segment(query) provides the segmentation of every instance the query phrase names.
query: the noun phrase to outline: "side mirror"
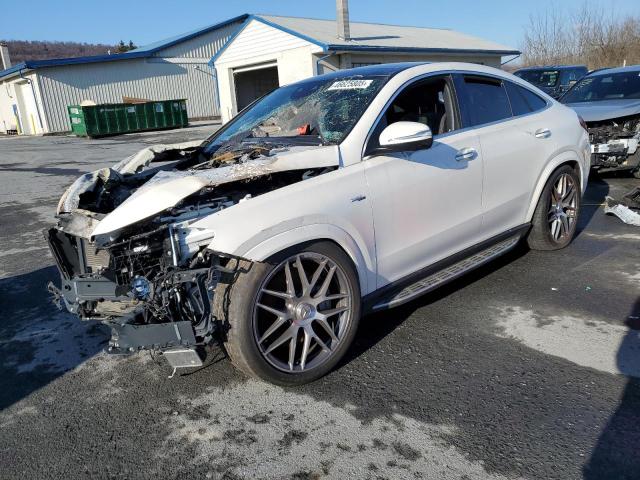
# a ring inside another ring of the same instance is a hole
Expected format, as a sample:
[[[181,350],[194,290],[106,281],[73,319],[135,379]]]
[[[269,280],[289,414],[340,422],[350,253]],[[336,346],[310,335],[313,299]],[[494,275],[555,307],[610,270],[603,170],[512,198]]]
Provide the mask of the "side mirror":
[[[429,148],[433,142],[433,136],[429,127],[421,123],[408,121],[400,121],[388,125],[382,132],[379,137],[380,150],[386,152],[408,151]]]

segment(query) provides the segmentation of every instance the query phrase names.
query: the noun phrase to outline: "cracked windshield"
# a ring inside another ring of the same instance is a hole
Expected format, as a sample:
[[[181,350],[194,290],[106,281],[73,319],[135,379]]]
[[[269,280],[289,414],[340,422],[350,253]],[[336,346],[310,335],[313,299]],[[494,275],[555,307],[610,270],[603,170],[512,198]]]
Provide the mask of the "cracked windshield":
[[[248,139],[258,139],[264,143],[279,143],[284,144],[317,142],[323,144],[336,144],[342,141],[353,127],[386,80],[386,77],[359,77],[313,80],[279,89],[262,98],[240,115],[219,135],[214,137],[205,150],[205,154],[211,154],[222,149],[232,149]]]

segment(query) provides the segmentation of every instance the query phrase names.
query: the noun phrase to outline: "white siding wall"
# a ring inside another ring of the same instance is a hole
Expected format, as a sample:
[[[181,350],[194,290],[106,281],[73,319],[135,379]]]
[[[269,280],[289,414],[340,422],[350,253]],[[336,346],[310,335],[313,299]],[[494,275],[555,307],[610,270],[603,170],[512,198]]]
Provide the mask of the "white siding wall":
[[[0,82],[0,132],[5,132],[8,130],[16,130],[17,128],[15,117],[13,110],[12,105],[17,103],[13,83],[11,82]]]
[[[240,62],[250,60],[254,63],[253,59],[264,55],[268,55],[285,50],[293,49],[312,45],[307,41],[295,36],[274,28],[256,20],[252,20],[233,41],[219,57],[216,63]]]
[[[195,63],[175,63],[161,59],[134,59],[111,62],[53,67],[38,70],[41,93],[44,99],[44,111],[49,124],[49,132],[70,131],[67,109],[67,105],[78,104],[84,100],[91,100],[97,103],[121,103],[123,96],[135,97],[153,100],[186,99],[189,118],[209,117],[218,115],[215,81],[212,68],[205,64]]]
[[[37,76],[34,72],[23,75],[24,78],[15,77],[0,83],[0,132],[5,132],[8,130],[20,130],[20,133],[29,134],[39,134],[47,132],[47,126],[46,119],[43,113],[43,106],[41,97],[38,94],[39,88]],[[18,116],[15,115],[13,106],[16,105]],[[33,86],[29,82],[33,82]]]
[[[238,30],[241,24],[237,22],[196,37],[159,51],[155,56],[178,58],[198,58],[210,60],[220,49],[226,43],[230,36]]]
[[[235,68],[277,62],[279,82],[281,86],[313,76],[315,71],[315,61],[313,54],[323,51],[320,47],[297,37],[257,21],[253,20],[234,38],[232,42],[216,60],[215,64],[219,83],[221,114],[223,122],[229,121],[237,112],[233,72]]]

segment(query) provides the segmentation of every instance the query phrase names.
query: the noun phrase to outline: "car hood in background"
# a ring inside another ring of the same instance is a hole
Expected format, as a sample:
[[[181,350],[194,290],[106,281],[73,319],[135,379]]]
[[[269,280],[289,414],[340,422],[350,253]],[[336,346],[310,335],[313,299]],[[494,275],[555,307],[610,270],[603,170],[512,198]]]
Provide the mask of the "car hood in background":
[[[589,122],[599,121],[618,118],[636,114],[640,114],[640,100],[634,99],[621,99],[619,100],[608,100],[588,102],[568,103],[565,105],[573,109],[582,117],[584,121]]]

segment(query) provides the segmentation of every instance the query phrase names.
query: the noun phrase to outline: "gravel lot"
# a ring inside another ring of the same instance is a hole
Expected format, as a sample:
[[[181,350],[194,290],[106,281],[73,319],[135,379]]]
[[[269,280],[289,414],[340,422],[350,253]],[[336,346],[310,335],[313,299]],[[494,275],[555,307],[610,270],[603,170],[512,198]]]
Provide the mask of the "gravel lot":
[[[301,389],[283,389],[243,378],[220,352],[218,362],[192,374],[168,379],[170,368],[146,355],[114,359],[101,352],[108,335],[101,325],[80,322],[51,305],[44,285],[58,276],[40,231],[52,220],[59,195],[79,174],[111,164],[147,145],[203,138],[216,127],[201,127],[93,140],[64,137],[0,138],[0,455],[0,478],[290,478],[563,479],[638,479],[640,473],[640,231],[602,213],[604,195],[620,196],[638,181],[622,177],[594,178],[589,187],[576,240],[564,251],[545,253],[519,250],[434,293],[401,308],[366,318],[348,359],[328,377]]]

